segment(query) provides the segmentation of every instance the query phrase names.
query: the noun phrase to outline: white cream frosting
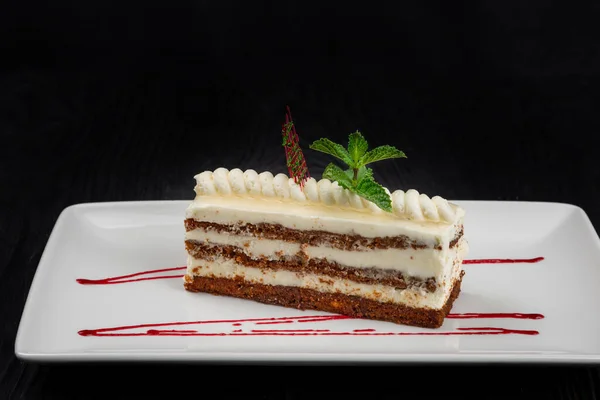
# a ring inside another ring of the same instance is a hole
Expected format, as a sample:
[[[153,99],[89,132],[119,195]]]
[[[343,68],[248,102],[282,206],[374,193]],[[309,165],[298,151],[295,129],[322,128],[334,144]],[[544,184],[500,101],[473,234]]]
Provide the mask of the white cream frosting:
[[[195,176],[197,183],[194,189],[197,195],[196,200],[200,197],[225,197],[234,196],[248,198],[260,198],[267,199],[272,198],[282,201],[291,201],[299,203],[314,203],[376,214],[386,213],[373,203],[340,186],[335,182],[324,179],[317,181],[313,178],[309,178],[302,187],[286,175],[281,173],[274,175],[267,171],[259,173],[251,169],[244,171],[236,168],[231,170],[224,168],[218,168],[214,171],[205,171]],[[406,191],[398,190],[391,193],[386,189],[392,200],[393,215],[400,218],[416,221],[425,221],[452,224],[464,214],[463,210],[439,196],[431,197],[412,189]]]

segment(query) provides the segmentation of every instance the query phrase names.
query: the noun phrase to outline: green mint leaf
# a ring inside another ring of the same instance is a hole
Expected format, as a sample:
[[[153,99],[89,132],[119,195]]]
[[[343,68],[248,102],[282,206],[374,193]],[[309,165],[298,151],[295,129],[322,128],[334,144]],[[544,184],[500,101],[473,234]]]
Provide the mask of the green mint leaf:
[[[352,190],[352,179],[348,176],[346,172],[336,165],[331,162],[325,169],[322,175],[322,179],[328,179],[333,182],[335,181],[342,187],[349,190]]]
[[[333,156],[341,160],[349,166],[352,167],[353,165],[353,161],[349,153],[344,147],[325,138],[321,138],[312,143],[309,147],[310,149],[322,152]]]
[[[375,148],[369,151],[361,157],[359,165],[363,166],[368,164],[374,162],[387,159],[398,158],[406,158],[406,155],[401,151],[392,146],[387,145],[383,145]]]
[[[363,178],[358,184],[354,191],[358,195],[373,203],[383,210],[388,212],[392,212],[392,204],[390,196],[381,185],[374,181],[372,177],[370,178]]]
[[[349,135],[348,147],[348,151],[354,163],[353,166],[357,168],[360,159],[366,152],[368,148],[368,143],[361,133],[357,129],[357,131]]]

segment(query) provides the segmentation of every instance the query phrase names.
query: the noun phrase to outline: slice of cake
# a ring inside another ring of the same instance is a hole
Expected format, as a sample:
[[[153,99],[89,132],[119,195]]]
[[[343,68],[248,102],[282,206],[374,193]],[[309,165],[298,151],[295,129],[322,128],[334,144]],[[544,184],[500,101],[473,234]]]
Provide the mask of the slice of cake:
[[[325,168],[321,181],[310,178],[289,109],[281,132],[290,176],[247,170],[218,168],[214,172],[206,171],[196,176],[196,198],[187,209],[185,223],[188,261],[184,284],[186,290],[230,296],[293,308],[318,310],[351,316],[432,328],[440,327],[459,293],[463,274],[462,261],[469,249],[463,231],[464,210],[438,196],[431,198],[414,190],[391,192],[376,182],[368,165],[376,161],[407,157],[393,146],[380,146],[368,151],[368,143],[359,131],[350,134],[347,148],[328,139],[318,139],[309,148],[334,156],[348,167],[344,170],[332,162]]]
[[[300,309],[312,309],[359,317],[432,328],[441,326],[459,292],[463,273],[461,264],[468,247],[463,232],[463,209],[437,196],[432,198],[413,190],[391,192],[392,212],[387,212],[328,179],[317,180],[310,178],[301,186],[286,175],[248,170],[218,168],[215,172],[207,171],[196,176],[196,198],[187,209],[185,223],[188,266],[184,281],[186,290],[231,296]]]

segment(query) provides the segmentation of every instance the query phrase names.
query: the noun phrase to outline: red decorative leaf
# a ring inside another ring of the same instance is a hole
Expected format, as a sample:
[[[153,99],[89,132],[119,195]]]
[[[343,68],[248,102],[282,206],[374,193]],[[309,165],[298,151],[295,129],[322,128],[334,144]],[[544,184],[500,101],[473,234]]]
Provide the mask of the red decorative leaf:
[[[294,125],[289,106],[286,106],[286,111],[285,122],[282,126],[283,145],[285,150],[286,162],[289,172],[289,176],[293,178],[296,183],[303,187],[305,181],[310,177],[304,156],[301,148],[299,144],[299,138]]]

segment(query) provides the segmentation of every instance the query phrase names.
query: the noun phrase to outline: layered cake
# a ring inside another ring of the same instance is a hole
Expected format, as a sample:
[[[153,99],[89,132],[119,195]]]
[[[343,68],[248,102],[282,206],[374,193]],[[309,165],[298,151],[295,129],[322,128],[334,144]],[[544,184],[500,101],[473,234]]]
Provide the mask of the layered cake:
[[[317,310],[364,318],[430,328],[440,327],[459,293],[463,274],[461,263],[469,248],[463,232],[464,209],[438,196],[430,197],[415,190],[374,192],[364,191],[368,184],[360,185],[361,174],[372,174],[357,164],[354,178],[358,184],[351,187],[352,169],[347,180],[304,178],[300,180],[284,174],[220,168],[196,175],[195,199],[187,209],[185,220],[185,245],[189,256],[183,284],[187,290],[235,297],[292,308]],[[330,170],[323,176],[331,177],[336,175]]]

